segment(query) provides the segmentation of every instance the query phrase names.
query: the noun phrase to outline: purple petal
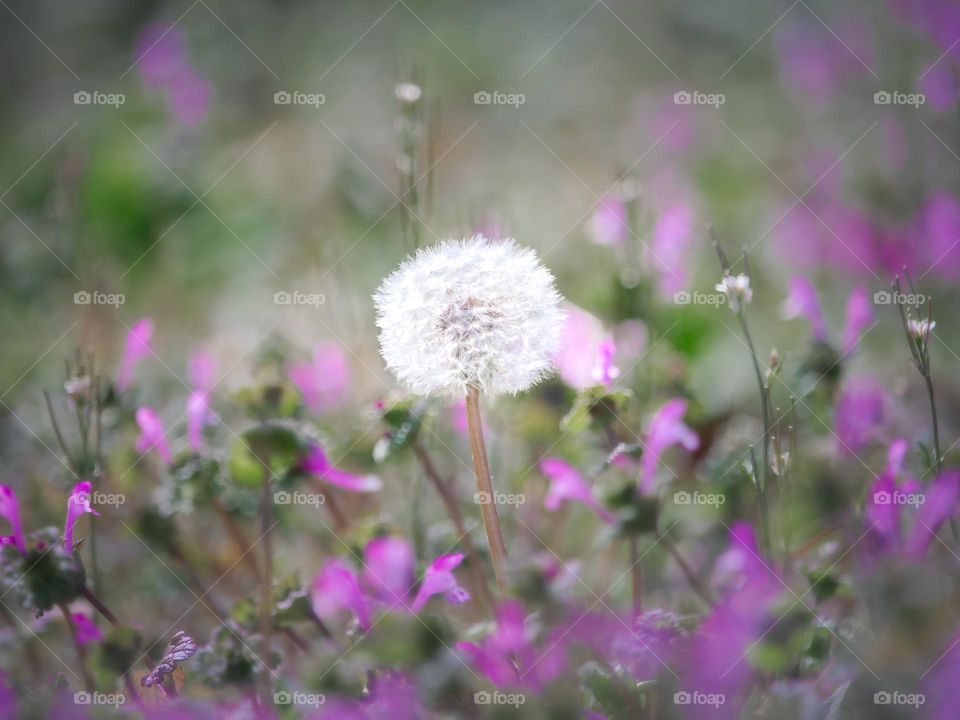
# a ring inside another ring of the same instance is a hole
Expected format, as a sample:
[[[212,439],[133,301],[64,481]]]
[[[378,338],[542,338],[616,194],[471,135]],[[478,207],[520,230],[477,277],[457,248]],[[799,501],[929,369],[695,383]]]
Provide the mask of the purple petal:
[[[699,436],[684,423],[682,419],[687,409],[687,402],[681,398],[675,398],[667,402],[658,409],[651,421],[644,448],[642,459],[644,469],[640,492],[649,493],[654,489],[656,472],[662,452],[673,445],[679,444],[690,452],[699,448]]]
[[[208,393],[204,391],[194,391],[188,397],[186,411],[189,445],[193,451],[199,453],[202,448],[202,438],[203,428],[210,421],[209,400]]]
[[[188,375],[191,386],[195,391],[210,391],[216,380],[216,369],[214,360],[211,354],[204,350],[198,350],[191,355],[188,365]]]
[[[824,343],[827,339],[827,329],[815,287],[809,280],[803,277],[793,277],[790,282],[790,288],[788,296],[783,306],[783,315],[785,319],[803,317],[810,323],[814,339]]]
[[[835,409],[835,431],[841,453],[860,453],[876,435],[885,417],[883,392],[871,381],[864,378],[854,378],[849,381],[838,399]]]
[[[21,554],[25,555],[27,551],[22,525],[19,503],[15,493],[12,488],[6,485],[0,485],[0,516],[6,519],[11,527],[11,536],[4,536],[4,541],[12,543],[17,547]]]
[[[364,580],[376,596],[388,603],[402,603],[412,586],[415,561],[414,551],[409,542],[402,538],[394,536],[387,536],[371,540],[364,549]]]
[[[919,509],[916,520],[904,544],[905,555],[914,558],[920,558],[924,556],[941,526],[955,514],[960,493],[960,471],[951,470],[944,473],[929,485],[924,502]]]
[[[319,414],[339,404],[344,398],[350,386],[350,369],[348,359],[343,349],[338,343],[327,341],[318,343],[314,346],[312,361],[292,364],[288,371],[290,379],[298,388],[306,405],[315,413]]]
[[[464,557],[462,553],[454,553],[440,556],[434,560],[426,570],[423,581],[411,606],[411,610],[416,613],[420,611],[432,596],[443,593],[448,601],[452,603],[462,603],[469,599],[469,593],[459,585],[452,571],[462,563]]]
[[[91,502],[92,482],[84,481],[75,485],[68,499],[64,535],[64,547],[69,552],[73,552],[73,532],[76,521],[81,515],[89,513],[100,517],[100,513],[93,509]]]
[[[592,509],[603,519],[607,522],[612,522],[614,518],[610,513],[600,506],[593,496],[592,490],[575,468],[559,458],[547,458],[540,462],[540,470],[550,481],[550,486],[544,502],[546,508],[551,511],[559,510],[564,501],[573,501],[583,503]]]
[[[131,385],[134,370],[139,361],[152,353],[150,345],[154,330],[154,324],[151,318],[143,318],[134,323],[127,335],[116,380],[118,390],[123,391]]]
[[[140,434],[136,442],[136,450],[141,453],[146,453],[154,448],[168,466],[172,463],[172,454],[167,441],[162,421],[154,409],[148,406],[142,406],[136,412],[136,421],[140,429]]]
[[[364,493],[375,492],[381,489],[382,485],[380,478],[374,475],[359,476],[335,467],[331,465],[321,446],[317,444],[313,444],[302,462],[303,469],[315,475],[320,479],[333,485],[352,492]]]
[[[604,196],[598,204],[591,218],[588,235],[591,242],[598,245],[607,246],[613,246],[618,245],[626,238],[628,231],[626,206],[618,197],[611,193]]]
[[[616,346],[612,338],[608,338],[601,343],[597,350],[598,360],[593,372],[594,380],[599,383],[608,388],[612,386],[613,382],[620,374],[620,370],[614,363],[614,359],[616,352]]]
[[[355,573],[350,566],[341,560],[335,558],[327,561],[320,572],[314,579],[311,598],[313,611],[321,619],[331,619],[341,610],[346,609],[353,612],[363,630],[367,630],[371,627],[369,610]]]
[[[845,354],[851,352],[859,342],[863,330],[873,322],[873,313],[865,285],[859,285],[851,293],[847,301],[845,315],[845,323],[843,339],[843,350]]]
[[[78,644],[84,645],[100,641],[103,636],[101,631],[86,614],[80,613],[73,613],[72,617],[76,628]]]
[[[647,260],[657,274],[657,289],[662,298],[672,298],[674,294],[683,289],[686,282],[688,262],[688,251],[694,236],[695,216],[692,208],[686,202],[679,202],[669,207],[658,216],[652,231],[651,245],[647,254]]]
[[[569,303],[565,307],[566,317],[562,331],[559,349],[554,357],[554,363],[562,380],[575,389],[580,390],[588,388],[596,384],[594,376],[598,349],[607,336],[602,324],[597,318],[585,310]]]

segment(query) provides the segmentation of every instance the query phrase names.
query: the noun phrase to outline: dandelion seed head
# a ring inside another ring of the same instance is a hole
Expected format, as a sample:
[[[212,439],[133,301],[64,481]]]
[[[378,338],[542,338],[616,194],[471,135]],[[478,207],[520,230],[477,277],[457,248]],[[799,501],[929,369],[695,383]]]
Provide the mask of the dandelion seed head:
[[[512,239],[491,241],[479,234],[467,240],[451,240],[418,252],[384,280],[374,297],[383,359],[400,382],[419,395],[463,396],[471,385],[488,395],[520,392],[543,379],[552,370],[551,358],[559,343],[563,314],[553,275],[542,265],[533,250],[517,246]]]

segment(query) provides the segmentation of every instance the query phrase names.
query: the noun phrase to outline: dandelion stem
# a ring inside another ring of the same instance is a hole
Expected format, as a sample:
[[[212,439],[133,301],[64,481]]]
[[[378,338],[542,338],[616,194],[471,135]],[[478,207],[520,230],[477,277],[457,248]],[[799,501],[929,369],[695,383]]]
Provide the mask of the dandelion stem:
[[[506,592],[506,561],[507,553],[503,538],[500,522],[496,507],[496,499],[491,479],[482,430],[478,389],[474,386],[469,386],[466,397],[466,406],[471,453],[475,469],[477,487],[481,502],[481,511],[490,551],[496,581],[501,595]]]
[[[87,666],[87,656],[86,649],[79,640],[76,624],[71,614],[68,606],[64,603],[58,603],[58,606],[68,626],[72,639],[74,643],[80,666],[81,671],[87,692],[94,692],[95,686],[92,676]]]
[[[466,551],[467,557],[467,565],[475,591],[482,597],[482,601],[489,611],[494,609],[495,603],[484,576],[478,553],[470,535],[466,528],[454,494],[451,488],[438,471],[421,440],[418,438],[414,441],[413,450],[425,474],[434,486],[439,494],[449,517]]]

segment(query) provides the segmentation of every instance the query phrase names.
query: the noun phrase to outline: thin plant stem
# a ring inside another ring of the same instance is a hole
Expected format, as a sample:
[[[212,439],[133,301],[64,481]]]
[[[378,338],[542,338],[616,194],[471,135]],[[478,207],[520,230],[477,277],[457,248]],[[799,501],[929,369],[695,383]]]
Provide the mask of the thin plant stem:
[[[633,617],[635,618],[642,614],[643,610],[642,599],[643,592],[642,571],[639,552],[638,541],[636,535],[631,535],[628,540],[629,553],[631,566],[631,578],[632,600]]]
[[[120,621],[90,589],[85,586],[81,591],[81,595],[109,622],[115,626],[119,625]]]
[[[933,439],[935,455],[934,467],[936,472],[939,476],[942,464],[941,446],[940,445],[938,417],[931,375],[928,367],[926,372],[923,373],[928,395],[932,418]]]
[[[263,568],[259,615],[259,630],[262,638],[261,647],[261,655],[268,658],[270,654],[271,635],[273,620],[271,610],[272,598],[273,557],[271,531],[272,523],[272,502],[271,477],[269,472],[265,470],[264,477],[260,511],[263,543]],[[264,673],[262,693],[266,704],[270,699],[271,682],[269,673]]]
[[[466,551],[468,561],[467,566],[475,591],[480,595],[487,610],[493,610],[495,603],[486,581],[482,568],[481,561],[471,537],[467,531],[456,498],[449,485],[440,474],[419,438],[414,441],[413,447],[414,453],[425,474],[434,486],[438,493],[449,517]]]
[[[474,465],[482,515],[490,551],[495,576],[500,594],[505,594],[507,588],[506,575],[506,564],[507,552],[503,538],[501,526],[496,506],[496,499],[491,479],[483,435],[479,403],[479,393],[476,387],[470,386],[466,396],[466,406],[471,453]]]
[[[710,608],[713,604],[713,600],[709,592],[693,570],[689,563],[669,537],[662,534],[658,536],[658,540],[677,563],[691,588],[700,599]]]
[[[95,685],[91,674],[87,665],[87,654],[86,649],[79,640],[77,628],[68,606],[64,603],[58,603],[58,606],[61,611],[68,626],[77,654],[81,671],[84,681],[86,690],[92,693],[95,689]]]
[[[253,553],[248,552],[251,546],[243,531],[220,501],[214,497],[211,501],[211,505],[225,527],[237,551],[254,577],[255,581],[259,584],[261,579],[260,568]]]
[[[66,459],[67,464],[72,472],[75,474],[76,463],[72,460],[70,453],[65,442],[55,415],[49,393],[45,390],[43,393],[46,405],[55,436],[62,451]]]

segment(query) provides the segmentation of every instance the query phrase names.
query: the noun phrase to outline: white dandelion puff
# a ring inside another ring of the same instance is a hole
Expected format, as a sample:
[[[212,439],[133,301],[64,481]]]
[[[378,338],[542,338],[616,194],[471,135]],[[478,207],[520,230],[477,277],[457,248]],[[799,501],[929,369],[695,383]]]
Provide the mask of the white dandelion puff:
[[[534,250],[517,246],[512,239],[491,241],[479,234],[468,240],[450,240],[420,251],[386,278],[374,296],[382,355],[387,366],[402,384],[419,395],[465,396],[471,387],[486,395],[521,392],[546,377],[552,368],[551,359],[558,346],[563,317],[553,275],[541,264]]]

